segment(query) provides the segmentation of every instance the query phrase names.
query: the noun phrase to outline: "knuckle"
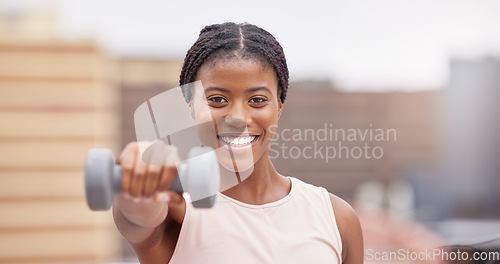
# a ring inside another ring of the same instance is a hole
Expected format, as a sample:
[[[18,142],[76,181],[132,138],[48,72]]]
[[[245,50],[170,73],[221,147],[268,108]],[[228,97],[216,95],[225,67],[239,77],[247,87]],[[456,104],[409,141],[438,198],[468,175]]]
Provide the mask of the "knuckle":
[[[140,163],[144,162],[143,157],[140,152],[141,151],[136,151],[135,153],[134,151],[135,159],[136,160],[138,161],[136,162],[142,162]]]
[[[136,142],[131,142],[127,144],[124,150],[124,152],[128,153],[133,152],[135,152],[138,148],[138,143]]]
[[[161,166],[151,166],[149,170],[149,174],[152,176],[156,177],[160,175],[161,171]]]
[[[141,179],[146,177],[146,173],[143,171],[136,171],[134,174],[135,177],[140,178],[141,178]]]
[[[122,172],[127,173],[131,173],[133,170],[134,166],[130,163],[125,163],[121,164],[121,166]]]
[[[168,165],[164,166],[165,173],[168,175],[176,175],[177,173],[177,167],[174,165]]]

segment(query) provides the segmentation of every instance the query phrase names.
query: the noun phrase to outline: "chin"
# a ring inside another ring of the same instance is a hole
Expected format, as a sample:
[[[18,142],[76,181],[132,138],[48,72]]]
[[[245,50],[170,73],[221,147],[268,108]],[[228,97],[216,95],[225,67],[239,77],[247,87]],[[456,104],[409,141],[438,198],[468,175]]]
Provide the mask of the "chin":
[[[256,135],[250,135],[230,137],[225,135],[226,136],[217,136],[218,142],[220,147],[216,148],[216,153],[219,163],[221,166],[221,191],[223,191],[233,187],[242,182],[253,173],[255,161],[254,156],[254,149],[259,141],[260,136]]]

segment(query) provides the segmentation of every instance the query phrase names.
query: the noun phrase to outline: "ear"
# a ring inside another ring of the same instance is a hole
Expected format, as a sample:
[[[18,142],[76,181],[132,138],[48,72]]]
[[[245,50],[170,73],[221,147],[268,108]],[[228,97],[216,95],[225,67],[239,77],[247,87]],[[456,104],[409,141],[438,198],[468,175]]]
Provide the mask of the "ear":
[[[195,119],[195,114],[192,106],[192,102],[193,100],[191,99],[188,104],[189,111],[191,115],[192,118]]]
[[[283,105],[280,98],[279,100],[278,98],[278,119],[279,119],[282,113]]]

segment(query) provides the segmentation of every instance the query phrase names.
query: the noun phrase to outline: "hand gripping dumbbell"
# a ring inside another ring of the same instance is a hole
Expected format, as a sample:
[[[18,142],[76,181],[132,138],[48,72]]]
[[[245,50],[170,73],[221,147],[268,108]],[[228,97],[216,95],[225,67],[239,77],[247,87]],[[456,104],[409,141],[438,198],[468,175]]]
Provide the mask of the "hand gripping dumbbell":
[[[212,148],[208,147],[195,147],[190,150],[187,160],[177,166],[178,170],[178,174],[170,189],[181,194],[185,192],[189,193],[194,207],[199,208],[207,208],[212,207],[215,201],[215,196],[219,189],[220,173],[216,155]],[[88,153],[85,162],[85,188],[87,204],[91,210],[107,210],[111,207],[114,195],[121,193],[121,171],[120,166],[114,163],[112,152],[107,149],[91,149]]]

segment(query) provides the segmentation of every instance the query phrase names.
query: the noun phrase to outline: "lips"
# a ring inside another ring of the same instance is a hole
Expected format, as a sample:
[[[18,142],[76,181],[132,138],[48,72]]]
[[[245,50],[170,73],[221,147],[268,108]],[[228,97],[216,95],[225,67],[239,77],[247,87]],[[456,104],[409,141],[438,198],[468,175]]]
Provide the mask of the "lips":
[[[226,135],[222,136],[222,135],[217,137],[224,143],[234,148],[240,148],[252,145],[256,140],[259,136],[255,135],[239,136],[232,136]]]

